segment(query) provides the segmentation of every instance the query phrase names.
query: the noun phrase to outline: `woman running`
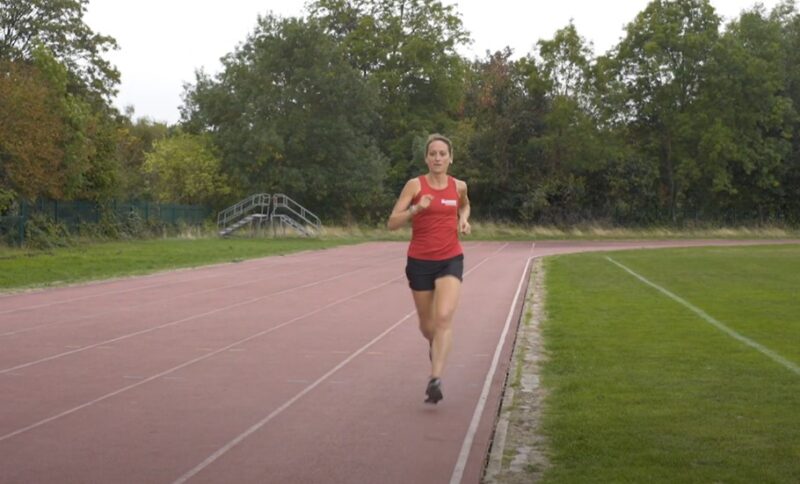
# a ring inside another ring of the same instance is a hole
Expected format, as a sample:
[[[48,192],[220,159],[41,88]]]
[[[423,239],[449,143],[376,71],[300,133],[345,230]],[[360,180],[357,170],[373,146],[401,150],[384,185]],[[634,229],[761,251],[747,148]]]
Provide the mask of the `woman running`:
[[[406,272],[419,319],[420,330],[429,343],[429,355],[431,363],[430,379],[427,385],[425,402],[435,404],[443,398],[441,377],[452,342],[452,320],[459,298],[463,274],[463,252],[459,239],[459,233],[469,234],[471,229],[469,224],[470,208],[466,183],[448,175],[447,170],[453,162],[452,142],[440,134],[431,134],[427,140],[425,154],[428,173],[410,180],[405,185],[388,220],[388,230],[395,230],[412,221],[412,236],[408,250]]]

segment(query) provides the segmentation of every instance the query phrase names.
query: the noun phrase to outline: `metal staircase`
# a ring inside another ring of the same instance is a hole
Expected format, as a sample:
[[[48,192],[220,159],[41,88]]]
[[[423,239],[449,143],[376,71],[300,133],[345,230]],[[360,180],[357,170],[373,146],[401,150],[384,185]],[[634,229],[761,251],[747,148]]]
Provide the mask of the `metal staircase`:
[[[272,194],[262,193],[253,195],[222,211],[218,215],[217,223],[220,236],[227,236],[244,227],[254,227],[263,228],[268,225],[272,230],[273,235],[277,235],[278,228],[285,234],[287,226],[303,236],[313,236],[319,234],[322,228],[321,220],[314,214],[284,194]]]

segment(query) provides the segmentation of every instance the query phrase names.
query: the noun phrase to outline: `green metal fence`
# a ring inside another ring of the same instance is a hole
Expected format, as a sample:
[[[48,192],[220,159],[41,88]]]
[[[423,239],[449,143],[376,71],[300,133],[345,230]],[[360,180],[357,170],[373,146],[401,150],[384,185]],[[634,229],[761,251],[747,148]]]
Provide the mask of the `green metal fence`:
[[[199,225],[208,220],[212,212],[209,208],[200,206],[169,204],[162,204],[144,201],[112,201],[102,204],[96,202],[80,201],[37,200],[35,203],[19,202],[13,214],[0,217],[0,240],[21,245],[25,238],[25,226],[32,216],[41,215],[67,227],[70,231],[78,229],[83,224],[100,224],[104,214],[120,224],[135,218],[143,223],[171,225]]]

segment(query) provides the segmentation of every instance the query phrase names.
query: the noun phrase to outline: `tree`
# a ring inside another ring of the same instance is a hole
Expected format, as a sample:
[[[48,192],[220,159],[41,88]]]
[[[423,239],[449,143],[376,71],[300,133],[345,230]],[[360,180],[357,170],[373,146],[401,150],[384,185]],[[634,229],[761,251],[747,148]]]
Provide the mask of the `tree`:
[[[211,132],[222,157],[224,171],[231,176],[238,196],[258,192],[285,192],[321,215],[342,219],[364,216],[385,206],[383,187],[387,162],[375,143],[375,127],[378,123],[376,92],[349,63],[339,45],[312,20],[284,19],[268,16],[260,19],[257,28],[240,47],[223,59],[225,69],[215,80],[199,72],[196,84],[187,90],[183,112],[184,126],[196,132]]]
[[[544,128],[533,141],[541,155],[540,180],[532,191],[527,209],[541,208],[539,217],[549,222],[571,222],[586,218],[585,210],[591,206],[586,201],[589,195],[587,184],[598,177],[590,176],[604,168],[604,147],[600,140],[593,93],[592,70],[591,65],[592,51],[572,23],[557,32],[552,40],[539,40],[538,53],[541,60],[541,77],[546,87],[545,94],[548,100],[548,108],[543,118]]]
[[[466,84],[461,121],[456,131],[459,150],[455,154],[454,172],[470,181],[470,196],[475,202],[475,216],[506,220],[517,220],[529,188],[536,178],[539,153],[529,144],[530,138],[540,132],[542,116],[546,106],[538,67],[533,59],[511,61],[512,51],[506,48],[472,64]]]
[[[66,67],[71,76],[71,93],[83,92],[107,101],[115,94],[115,87],[119,80],[119,73],[108,61],[103,58],[103,54],[117,47],[116,41],[111,37],[95,33],[84,23],[83,19],[89,0],[2,0],[0,11],[0,59],[15,61],[30,61],[38,47],[43,47],[50,51],[58,61]]]
[[[17,195],[27,199],[34,199],[41,196],[58,198],[63,192],[63,143],[65,126],[59,114],[60,102],[59,93],[54,90],[40,69],[32,65],[9,61],[0,61],[0,189],[4,189],[8,194]]]
[[[213,148],[209,137],[205,135],[194,135],[186,133],[178,133],[173,136],[156,141],[151,152],[146,153],[143,170],[148,178],[149,188],[159,201],[188,204],[206,204],[213,205],[230,192],[227,177],[221,174],[221,163]]]
[[[693,188],[700,207],[709,211],[734,210],[763,219],[779,208],[786,161],[790,154],[792,125],[797,119],[797,113],[790,98],[786,96],[786,53],[782,47],[783,35],[780,23],[767,18],[762,8],[758,7],[741,15],[739,19],[730,24],[720,41],[709,66],[706,86],[698,102],[700,111],[709,122],[701,137],[698,154],[703,163],[698,165],[695,179],[699,181]]]
[[[696,180],[698,159],[696,157],[697,137],[704,127],[696,126],[695,104],[705,80],[706,70],[719,35],[718,30],[719,20],[708,0],[653,0],[626,29],[626,36],[618,47],[614,57],[617,72],[615,81],[625,89],[617,106],[632,138],[645,163],[655,163],[659,168],[661,205],[666,208],[672,221],[677,220],[684,205],[687,189]]]
[[[64,126],[60,148],[64,150],[59,173],[61,186],[60,195],[67,199],[81,199],[99,201],[110,199],[116,195],[118,176],[118,166],[115,154],[115,147],[117,139],[116,121],[109,110],[97,106],[85,97],[69,91],[69,73],[65,66],[58,62],[46,48],[39,46],[34,52],[32,61],[48,84],[54,96],[53,113],[60,118]]]
[[[4,0],[0,15],[0,62],[29,66],[37,72],[35,85],[47,87],[49,116],[60,120],[56,142],[51,127],[53,123],[33,124],[31,129],[42,133],[16,134],[16,142],[23,140],[24,136],[46,138],[54,143],[61,159],[50,162],[49,176],[59,178],[51,184],[42,183],[40,190],[25,190],[25,196],[53,196],[75,199],[105,200],[117,194],[118,166],[114,155],[117,137],[116,112],[109,104],[120,75],[101,55],[117,45],[112,38],[94,33],[82,20],[89,0]],[[20,171],[36,173],[42,159],[18,157]],[[40,153],[44,152],[49,143],[42,143]]]
[[[454,127],[453,117],[460,108],[466,64],[456,51],[458,46],[468,41],[468,36],[454,7],[435,0],[317,0],[309,5],[310,17],[318,20],[327,32],[340,42],[349,62],[379,92],[381,120],[380,147],[390,160],[389,184],[393,192],[398,191],[409,177],[417,174],[419,167],[412,151],[414,139],[426,135],[432,131],[446,131]]]
[[[782,50],[784,54],[784,62],[783,69],[786,74],[785,85],[785,94],[792,102],[793,106],[800,106],[800,16],[792,0],[785,0],[773,9],[770,19],[780,25],[782,33]],[[800,122],[796,116],[793,121],[789,138],[791,145],[791,153],[785,161],[785,173],[782,179],[782,210],[786,221],[795,224],[800,223]]]
[[[122,197],[136,199],[146,199],[150,197],[145,182],[143,167],[146,153],[151,151],[155,142],[166,137],[169,132],[169,128],[166,124],[153,121],[147,118],[139,118],[135,122],[131,119],[133,115],[132,108],[128,108],[118,130],[118,140],[116,148],[116,157],[120,166],[120,183],[119,192]]]

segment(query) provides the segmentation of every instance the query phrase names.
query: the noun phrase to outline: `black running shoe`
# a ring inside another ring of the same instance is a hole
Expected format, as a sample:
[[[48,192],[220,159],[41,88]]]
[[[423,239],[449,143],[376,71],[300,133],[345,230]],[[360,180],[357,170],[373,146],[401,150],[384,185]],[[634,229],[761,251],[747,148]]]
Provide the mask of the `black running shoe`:
[[[431,378],[427,385],[426,392],[427,398],[424,403],[436,404],[443,399],[443,395],[441,389],[441,380],[438,378]]]

